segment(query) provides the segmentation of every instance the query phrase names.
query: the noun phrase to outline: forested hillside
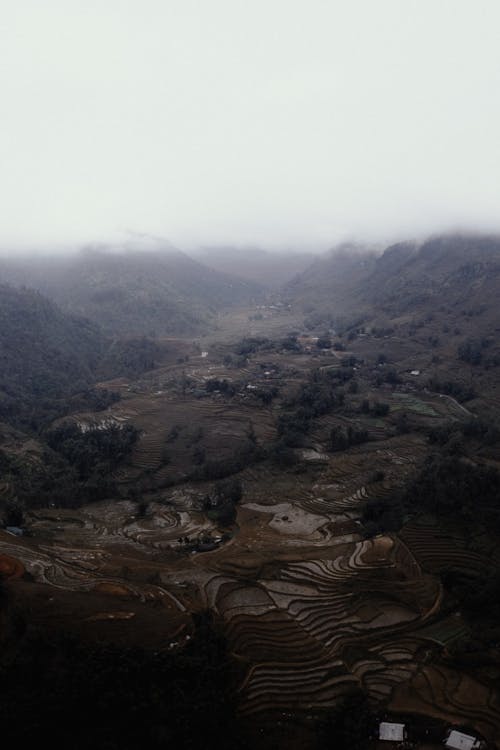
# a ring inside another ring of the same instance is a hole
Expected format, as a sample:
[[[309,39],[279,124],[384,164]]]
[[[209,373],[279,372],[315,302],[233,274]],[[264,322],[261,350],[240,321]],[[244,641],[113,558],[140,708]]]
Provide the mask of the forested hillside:
[[[0,285],[0,419],[21,423],[30,421],[43,412],[52,413],[60,400],[72,393],[86,389],[93,381],[95,372],[106,351],[106,340],[96,326],[87,320],[64,314],[52,303],[36,291]]]
[[[107,339],[97,325],[86,319],[66,314],[39,292],[29,289],[0,285],[0,420],[21,426],[37,429],[46,422],[71,408],[103,408],[110,397],[103,389],[97,392],[92,389],[95,380],[122,375],[134,375],[154,366],[159,353],[158,346],[147,338],[113,340]],[[78,402],[68,402],[76,394],[80,394]]]
[[[74,256],[26,258],[20,260],[4,259],[0,262],[0,279],[15,284],[24,284],[38,289],[68,312],[86,317],[99,324],[107,334],[161,336],[173,334],[194,334],[208,329],[218,310],[237,304],[244,304],[259,297],[262,288],[256,283],[237,278],[206,267],[177,250],[165,248],[143,250],[131,248],[123,250],[103,246],[84,250]]]
[[[445,325],[457,324],[457,316],[469,318],[481,317],[481,329],[487,321],[494,322],[499,289],[500,267],[500,238],[480,235],[450,235],[432,237],[423,243],[407,242],[390,246],[382,253],[377,255],[361,249],[338,248],[325,257],[317,260],[308,270],[291,281],[285,288],[285,294],[292,303],[299,305],[315,324],[323,320],[333,324],[341,319],[350,324],[362,319],[366,322],[386,320],[415,321],[421,316],[433,316]]]

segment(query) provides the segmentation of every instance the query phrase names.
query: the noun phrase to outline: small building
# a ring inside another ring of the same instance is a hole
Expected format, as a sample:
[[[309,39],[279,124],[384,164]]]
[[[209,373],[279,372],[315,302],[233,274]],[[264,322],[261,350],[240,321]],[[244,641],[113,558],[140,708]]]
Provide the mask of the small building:
[[[450,731],[445,741],[445,747],[454,750],[478,750],[484,745],[481,741],[475,737],[461,732],[457,730],[450,730]]]
[[[381,740],[395,742],[404,742],[406,733],[404,724],[388,722],[381,722],[379,726],[379,739]]]

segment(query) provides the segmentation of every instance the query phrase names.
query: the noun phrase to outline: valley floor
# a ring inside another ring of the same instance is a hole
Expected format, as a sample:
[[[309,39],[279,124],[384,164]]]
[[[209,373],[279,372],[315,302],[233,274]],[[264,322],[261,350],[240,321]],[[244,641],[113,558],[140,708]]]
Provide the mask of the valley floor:
[[[206,505],[216,481],[205,474],[193,475],[193,468],[232,458],[250,442],[263,447],[277,439],[277,419],[285,412],[284,399],[259,402],[253,392],[276,385],[286,395],[303,382],[314,368],[340,368],[342,357],[366,357],[370,343],[363,340],[350,352],[260,351],[243,363],[227,364],[227,352],[242,335],[284,336],[297,322],[286,313],[250,323],[246,310],[239,317],[220,319],[220,330],[179,362],[164,365],[135,382],[122,380],[107,385],[121,392],[122,399],[102,413],[74,415],[78,424],[133,424],[142,434],[129,463],[116,471],[121,496],[74,509],[47,508],[30,511],[24,537],[0,529],[0,568],[20,606],[29,604],[32,619],[48,629],[68,628],[86,640],[145,645],[154,650],[180,651],[193,635],[192,613],[212,610],[238,670],[238,714],[259,747],[313,748],[315,723],[355,689],[363,690],[378,718],[403,719],[424,735],[427,720],[435,728],[461,727],[482,737],[491,748],[500,747],[500,651],[491,646],[486,667],[460,668],[452,658],[454,646],[468,636],[469,624],[445,592],[439,574],[443,564],[481,573],[500,566],[500,558],[491,539],[467,534],[463,527],[440,528],[432,517],[422,514],[407,520],[400,531],[366,536],[361,517],[366,501],[386,498],[417,473],[430,449],[420,429],[394,430],[398,412],[410,415],[413,426],[463,419],[465,408],[454,400],[419,388],[375,387],[359,373],[360,391],[352,396],[352,412],[330,412],[316,418],[302,448],[294,448],[295,462],[285,466],[262,457],[235,471],[243,491],[234,522],[225,525]],[[368,430],[369,441],[333,452],[327,438],[333,428],[351,425]],[[390,403],[390,417],[366,416],[358,407],[365,397]],[[238,384],[234,395],[204,391],[208,380],[225,379]],[[139,484],[143,509],[138,511],[138,498],[129,490]],[[399,368],[406,368],[412,357],[402,353]],[[427,355],[420,348],[413,357],[419,364]],[[433,747],[417,737],[414,747]]]

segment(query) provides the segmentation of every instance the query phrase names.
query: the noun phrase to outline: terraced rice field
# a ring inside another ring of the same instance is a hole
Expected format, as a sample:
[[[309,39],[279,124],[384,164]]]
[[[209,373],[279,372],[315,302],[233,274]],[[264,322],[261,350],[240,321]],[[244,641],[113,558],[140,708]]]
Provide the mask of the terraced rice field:
[[[184,367],[168,367],[147,376],[131,390],[123,386],[123,399],[99,417],[120,424],[131,422],[142,432],[129,462],[114,477],[126,488],[135,479],[145,480],[142,498],[148,507],[141,516],[136,503],[123,499],[97,503],[75,511],[46,509],[30,513],[31,538],[18,538],[0,531],[0,575],[20,579],[25,575],[49,590],[99,596],[99,608],[85,619],[109,628],[116,618],[125,628],[140,606],[158,608],[165,627],[165,647],[183,645],[174,634],[189,631],[191,614],[207,607],[214,612],[241,674],[239,701],[241,715],[253,722],[275,721],[278,715],[306,716],[330,709],[355,686],[363,689],[374,706],[396,712],[419,713],[468,724],[493,742],[500,734],[500,707],[498,695],[476,679],[454,671],[440,663],[439,650],[468,634],[462,618],[442,614],[443,593],[438,574],[447,567],[481,576],[500,563],[500,557],[494,550],[478,548],[423,518],[406,525],[399,534],[364,539],[360,518],[366,500],[386,498],[416,472],[428,450],[423,434],[396,435],[392,425],[371,417],[327,415],[317,420],[302,450],[322,454],[321,461],[305,461],[287,471],[267,460],[247,467],[237,475],[244,491],[231,535],[202,511],[205,496],[213,490],[213,482],[187,480],[196,450],[212,461],[229,456],[253,434],[260,446],[275,439],[278,407],[257,405],[250,397],[227,402],[221,394],[197,398],[170,385],[182,371],[201,387],[207,377],[252,378],[256,368],[244,367],[229,371],[213,360],[204,364],[200,359]],[[390,398],[394,412],[401,409],[429,421],[458,412],[453,404],[430,394],[422,399],[399,393]],[[371,442],[339,453],[327,453],[326,441],[332,426],[351,423],[368,429]],[[295,370],[286,382],[298,383],[316,362],[296,354],[288,356],[287,365]],[[208,551],[198,552],[185,541],[218,539]],[[102,609],[102,601],[126,601],[126,610]],[[77,415],[82,424],[96,418],[92,415]]]
[[[455,550],[454,564],[487,566],[488,558],[453,546],[450,539],[440,537],[438,528],[424,521],[405,527],[400,539],[388,535],[364,541],[355,522],[366,499],[390,491],[391,481],[359,484],[364,472],[363,456],[355,452],[322,468],[314,485],[299,480],[286,501],[277,502],[284,488],[260,498],[257,489],[262,480],[258,467],[243,471],[246,501],[238,508],[238,531],[230,542],[207,554],[183,555],[180,538],[217,533],[217,527],[198,510],[201,489],[185,487],[166,491],[161,502],[151,502],[146,516],[138,519],[134,502],[99,503],[80,511],[41,510],[33,515],[32,528],[38,543],[1,534],[1,564],[15,576],[27,570],[35,581],[62,590],[93,593],[127,602],[127,609],[98,610],[88,621],[106,623],[133,618],[137,605],[157,602],[165,613],[167,632],[177,633],[186,624],[191,610],[208,606],[215,612],[228,639],[231,652],[244,672],[238,691],[241,716],[262,723],[281,713],[297,715],[331,709],[352,687],[362,687],[374,704],[396,710],[426,711],[434,681],[440,682],[439,700],[432,715],[457,718],[460,696],[452,694],[458,683],[426,663],[428,651],[463,635],[463,621],[438,619],[442,594],[438,580],[429,573]],[[467,715],[473,727],[491,737],[497,698],[488,692],[486,709],[472,707]],[[404,443],[379,449],[381,461],[412,463]],[[149,583],[135,576],[125,578],[120,566],[125,558],[136,572],[141,566],[156,571],[157,582]]]
[[[391,396],[391,411],[405,411],[428,417],[437,417],[441,415],[435,406],[421,399],[415,397],[415,396],[403,393],[393,393]]]
[[[253,569],[251,581],[226,560],[221,573],[213,576],[205,586],[206,601],[222,617],[234,655],[248,664],[246,677],[240,686],[242,714],[263,714],[279,710],[316,710],[333,705],[350,686],[362,685],[376,701],[389,695],[394,685],[411,674],[413,668],[407,665],[414,655],[408,646],[396,648],[386,645],[387,654],[376,654],[372,644],[401,633],[426,619],[440,601],[440,589],[434,580],[424,576],[406,548],[389,536],[369,541],[338,540],[339,546],[321,546],[322,558],[276,563],[268,573],[263,565]],[[353,660],[344,655],[361,645],[369,655],[368,660]]]

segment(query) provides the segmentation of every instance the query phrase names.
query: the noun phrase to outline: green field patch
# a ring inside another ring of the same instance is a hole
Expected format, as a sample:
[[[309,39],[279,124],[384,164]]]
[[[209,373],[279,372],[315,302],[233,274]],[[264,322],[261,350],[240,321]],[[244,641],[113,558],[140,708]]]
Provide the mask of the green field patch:
[[[397,401],[400,401],[400,404],[395,404],[391,405],[391,411],[394,412],[402,409],[413,412],[422,416],[434,417],[438,417],[439,413],[429,404],[409,394],[393,393],[392,398]]]

